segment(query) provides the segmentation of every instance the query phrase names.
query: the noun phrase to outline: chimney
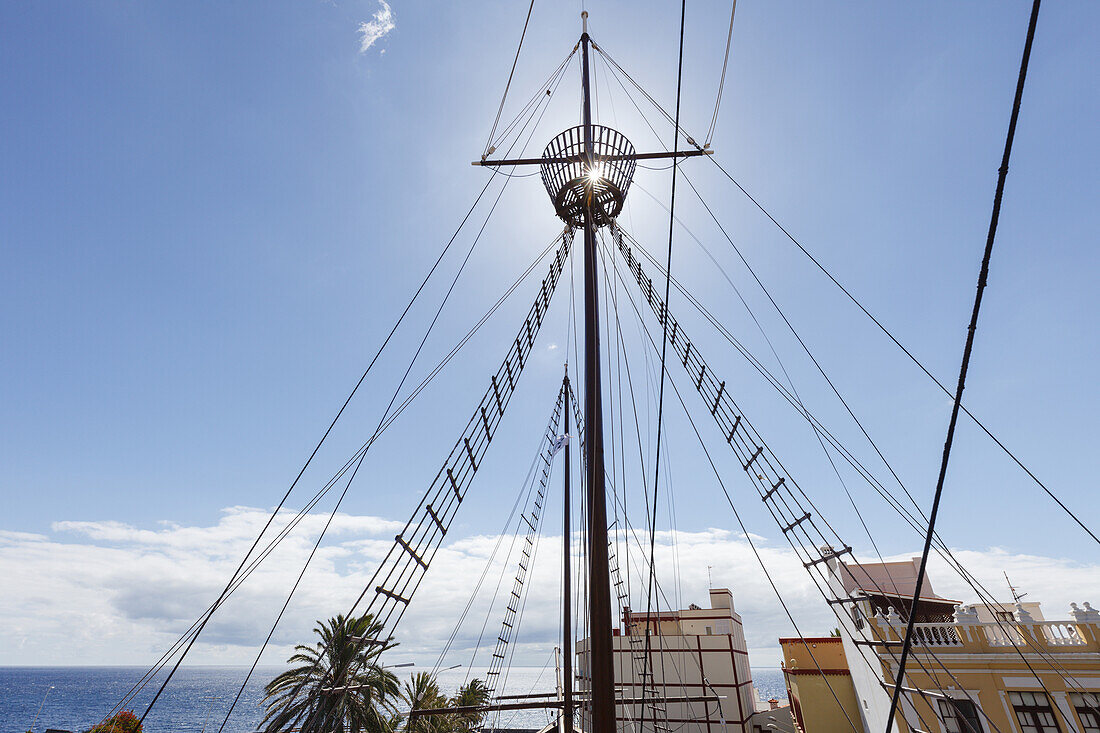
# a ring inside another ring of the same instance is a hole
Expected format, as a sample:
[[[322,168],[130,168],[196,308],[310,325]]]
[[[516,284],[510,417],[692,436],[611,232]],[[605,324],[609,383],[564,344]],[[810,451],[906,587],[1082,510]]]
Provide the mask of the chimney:
[[[775,710],[780,707],[778,699],[773,698],[768,700],[770,710]]]

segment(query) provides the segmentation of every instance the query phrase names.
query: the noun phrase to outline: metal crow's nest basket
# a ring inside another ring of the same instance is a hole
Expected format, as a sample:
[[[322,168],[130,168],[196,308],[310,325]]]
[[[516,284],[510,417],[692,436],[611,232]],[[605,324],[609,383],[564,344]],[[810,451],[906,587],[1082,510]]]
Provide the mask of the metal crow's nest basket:
[[[558,216],[572,226],[583,226],[587,213],[591,209],[593,225],[606,226],[620,213],[636,167],[635,150],[629,140],[616,130],[604,126],[592,125],[594,161],[589,161],[585,154],[584,127],[578,126],[566,130],[551,140],[544,150],[543,159],[554,159],[541,164],[541,176],[545,187],[553,202]]]

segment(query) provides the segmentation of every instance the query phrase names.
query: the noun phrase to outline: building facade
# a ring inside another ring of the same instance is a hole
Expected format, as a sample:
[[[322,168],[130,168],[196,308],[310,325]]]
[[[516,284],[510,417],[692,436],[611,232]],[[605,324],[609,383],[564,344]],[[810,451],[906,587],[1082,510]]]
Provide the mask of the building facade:
[[[915,615],[914,638],[894,730],[939,733],[1100,733],[1100,614],[1088,604],[1072,604],[1066,620],[1045,620],[1039,603],[960,605],[936,594],[927,578],[916,607],[910,608],[916,577],[916,558],[912,563],[846,564],[835,559],[830,561],[831,588],[840,602],[840,640],[821,643],[800,655],[812,639],[781,640],[785,652],[784,672],[802,731],[852,730],[872,732],[885,730],[902,642],[910,612]],[[823,683],[807,681],[823,662],[831,665],[844,663],[849,673],[817,676],[832,681],[831,691]],[[853,695],[858,727],[841,717],[837,727],[825,728],[816,723],[851,710]]]
[[[654,689],[667,698],[718,697],[718,701],[704,701],[622,705],[618,708],[619,728],[624,731],[650,731],[684,733],[751,733],[750,720],[754,712],[752,681],[741,617],[734,610],[732,594],[728,589],[711,589],[709,609],[692,605],[687,609],[654,613],[641,613],[624,609],[622,623],[613,639],[616,684],[618,697],[628,699],[642,699],[645,679],[652,680],[647,697],[651,697]],[[588,642],[583,639],[576,648],[581,690],[587,690]],[[582,729],[591,729],[582,713]]]
[[[843,640],[839,637],[779,638],[783,659],[782,668],[787,690],[790,710],[799,730],[805,733],[827,733],[849,731],[854,727],[859,733],[863,731],[859,706],[843,646]]]

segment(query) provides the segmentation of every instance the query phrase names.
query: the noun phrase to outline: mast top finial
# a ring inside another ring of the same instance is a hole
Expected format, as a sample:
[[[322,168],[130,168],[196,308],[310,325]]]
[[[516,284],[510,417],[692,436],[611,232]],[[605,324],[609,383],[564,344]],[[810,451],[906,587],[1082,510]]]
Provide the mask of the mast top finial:
[[[583,10],[581,14],[582,22],[582,33],[587,34],[587,28],[588,12]]]

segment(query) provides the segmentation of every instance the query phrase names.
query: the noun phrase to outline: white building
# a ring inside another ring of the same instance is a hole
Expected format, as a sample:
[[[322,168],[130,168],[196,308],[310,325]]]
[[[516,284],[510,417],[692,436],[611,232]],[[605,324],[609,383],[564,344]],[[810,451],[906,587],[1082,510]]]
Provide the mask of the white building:
[[[659,697],[675,698],[712,696],[720,699],[716,702],[708,701],[620,705],[617,709],[620,730],[632,733],[655,731],[659,733],[751,733],[750,719],[754,712],[752,681],[741,617],[734,610],[732,594],[728,589],[711,589],[710,608],[704,609],[693,604],[687,609],[648,614],[624,610],[622,627],[615,630],[613,642],[617,696],[623,700],[643,697],[643,672],[646,655],[646,630],[650,632],[648,674],[652,675],[652,685],[645,697],[649,699],[656,688]],[[586,638],[576,645],[581,690],[588,690],[588,642]],[[590,728],[582,712],[582,728]]]

